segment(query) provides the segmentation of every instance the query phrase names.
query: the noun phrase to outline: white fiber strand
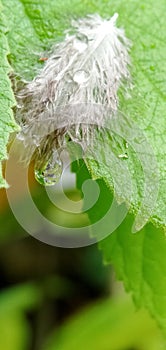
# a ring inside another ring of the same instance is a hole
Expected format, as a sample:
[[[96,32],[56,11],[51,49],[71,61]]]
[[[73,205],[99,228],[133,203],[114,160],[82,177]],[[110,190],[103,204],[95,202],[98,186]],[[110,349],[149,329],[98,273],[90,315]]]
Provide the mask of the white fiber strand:
[[[130,42],[125,35],[124,30],[116,27],[117,13],[110,20],[103,19],[97,14],[71,22],[74,29],[74,34],[67,32],[64,40],[54,46],[52,54],[45,63],[43,68],[33,81],[27,82],[25,88],[19,92],[18,100],[21,107],[18,110],[17,117],[23,129],[18,137],[23,140],[25,145],[29,147],[33,145],[38,147],[39,152],[35,154],[35,157],[40,157],[49,158],[53,148],[57,148],[65,144],[66,135],[74,140],[82,143],[84,147],[91,143],[91,138],[87,135],[93,135],[92,131],[95,126],[103,128],[106,122],[116,111],[118,107],[118,90],[120,86],[130,83],[130,75],[128,69],[130,63],[129,54]]]

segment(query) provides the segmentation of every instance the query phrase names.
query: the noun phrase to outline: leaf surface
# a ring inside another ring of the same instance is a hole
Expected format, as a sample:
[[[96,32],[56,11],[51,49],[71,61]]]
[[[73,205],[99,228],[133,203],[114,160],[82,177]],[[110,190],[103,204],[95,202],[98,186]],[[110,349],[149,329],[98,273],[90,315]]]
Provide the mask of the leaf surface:
[[[7,30],[4,17],[2,10],[1,3],[0,4],[0,14],[1,12],[0,21],[0,63],[1,61],[0,68],[0,188],[6,186],[5,180],[3,179],[2,172],[1,161],[7,158],[6,144],[7,145],[10,133],[18,129],[13,117],[12,108],[14,106],[15,102],[14,96],[12,91],[11,84],[8,74],[10,73],[12,69],[8,62],[7,58],[9,51],[7,39],[6,34]]]
[[[126,98],[123,90],[119,92],[120,105],[119,109],[129,120],[131,125],[137,125],[144,138],[139,140],[143,150],[142,154],[148,156],[145,145],[150,145],[152,153],[157,163],[156,172],[151,166],[150,158],[145,157],[143,166],[140,161],[141,152],[133,149],[131,141],[127,150],[120,138],[116,139],[113,147],[111,137],[109,140],[110,152],[114,151],[118,164],[123,163],[125,159],[117,157],[127,151],[126,167],[131,175],[132,191],[130,212],[137,214],[144,199],[143,209],[149,212],[151,221],[157,225],[165,228],[166,224],[165,210],[166,206],[166,167],[165,163],[166,145],[165,141],[166,119],[165,111],[166,93],[165,77],[166,73],[166,57],[165,36],[166,29],[165,6],[165,0],[160,0],[159,4],[154,0],[144,3],[137,0],[123,0],[81,1],[75,0],[71,1],[65,0],[57,1],[7,0],[3,0],[4,10],[9,26],[8,40],[10,48],[10,61],[15,72],[25,79],[32,79],[43,63],[39,62],[40,57],[47,54],[54,42],[62,39],[64,30],[69,27],[72,18],[82,17],[89,13],[97,12],[103,16],[112,16],[115,12],[119,13],[118,25],[125,28],[126,35],[132,42],[131,57],[132,61],[131,70],[133,82],[133,88],[130,92],[130,97]],[[118,277],[124,280],[126,288],[131,291],[137,304],[147,306],[166,332],[166,248],[165,237],[162,230],[155,228],[150,224],[146,226],[136,235],[131,234],[131,226],[133,222],[133,217],[128,216],[118,229],[107,239],[100,244],[104,254],[105,260],[114,264]],[[92,221],[98,219],[98,213],[102,214],[105,206],[110,205],[111,192],[113,188],[113,173],[115,178],[117,173],[113,171],[113,167],[101,165],[94,161],[88,161],[88,168],[93,178],[101,178],[100,183],[103,200],[99,202],[89,214]],[[121,171],[117,175],[124,186],[120,186],[118,197],[128,202],[126,187],[128,180],[125,172]],[[155,190],[154,182],[157,172],[157,167],[159,172],[159,186],[153,209],[149,205],[148,198],[152,198]],[[7,100],[10,107],[13,102],[10,91],[10,96]],[[8,71],[8,65],[3,57],[6,75]],[[80,182],[84,178],[79,171],[78,178]],[[143,186],[147,179],[147,191]],[[2,43],[6,42],[2,32]],[[4,157],[4,149],[1,156]],[[6,76],[7,85],[9,82]],[[5,58],[7,52],[5,48]]]
[[[94,206],[87,211],[89,217],[91,222],[91,234],[95,237],[98,233],[94,227],[94,222],[104,235],[97,237],[101,238],[105,236],[107,237],[99,242],[99,247],[103,254],[105,264],[113,264],[118,279],[122,280],[127,291],[131,293],[133,299],[138,308],[142,307],[146,307],[157,321],[160,326],[166,335],[166,254],[166,240],[164,232],[150,223],[134,235],[131,231],[134,219],[134,215],[128,214],[120,225],[109,236],[108,234],[117,218],[111,215],[107,216],[112,203],[113,197],[103,179],[96,180],[99,187],[100,193],[99,197]],[[82,165],[81,169],[75,170],[77,174],[77,186],[81,191],[83,183],[91,177],[86,167]],[[88,198],[84,196],[84,208],[88,202]],[[120,208],[115,214],[121,215]],[[101,217],[105,219],[101,225]]]
[[[85,16],[86,14],[98,12],[104,17],[110,17],[117,11],[119,15],[118,26],[125,28],[126,35],[132,41],[131,58],[131,71],[133,83],[133,88],[130,92],[130,98],[126,98],[123,90],[119,92],[120,105],[119,109],[135,127],[140,129],[146,141],[141,150],[133,150],[133,144],[129,142],[127,166],[131,177],[132,188],[131,209],[136,215],[139,210],[145,196],[145,202],[139,216],[143,215],[143,210],[147,211],[151,221],[158,225],[166,226],[166,217],[165,213],[166,203],[166,167],[165,163],[166,145],[165,141],[166,119],[165,111],[166,93],[165,75],[166,71],[166,62],[165,57],[166,53],[165,42],[166,23],[165,12],[165,1],[161,0],[157,6],[155,0],[150,0],[145,5],[136,0],[125,1],[121,0],[115,1],[82,1],[74,0],[50,1],[10,0],[6,2],[2,1],[9,28],[8,39],[10,47],[10,60],[15,72],[25,79],[32,79],[44,63],[39,61],[40,57],[46,56],[54,43],[63,38],[64,29],[70,28],[71,19]],[[108,186],[113,190],[112,172],[111,166],[107,167],[93,162],[89,162],[89,169],[93,177],[104,178]],[[120,156],[126,151],[118,139],[114,146],[114,152]],[[150,146],[147,152],[151,152],[154,157],[155,161],[151,170],[151,158],[146,155],[146,144]],[[126,173],[121,171],[121,182],[126,184]],[[140,159],[142,150],[145,154],[144,161],[147,165],[141,163]],[[127,194],[123,191],[122,197],[128,201]],[[147,180],[147,190],[144,189],[145,176]],[[159,174],[160,181],[156,179]],[[109,147],[112,148],[110,139]],[[142,226],[146,220],[142,220]],[[140,222],[137,227],[141,227]],[[13,10],[11,15],[11,6]]]

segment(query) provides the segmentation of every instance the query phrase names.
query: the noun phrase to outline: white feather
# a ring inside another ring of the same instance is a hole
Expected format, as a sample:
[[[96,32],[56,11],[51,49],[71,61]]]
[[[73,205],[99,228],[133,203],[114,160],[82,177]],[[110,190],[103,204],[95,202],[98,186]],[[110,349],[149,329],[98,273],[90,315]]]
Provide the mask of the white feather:
[[[22,130],[19,136],[27,146],[33,145],[37,145],[40,150],[40,155],[48,159],[53,148],[57,148],[65,143],[65,134],[69,135],[72,139],[86,144],[91,142],[92,126],[103,127],[105,123],[116,111],[118,107],[118,90],[120,86],[129,82],[130,78],[128,67],[130,63],[129,54],[130,42],[125,35],[124,30],[116,27],[117,13],[111,19],[103,19],[97,14],[71,22],[74,29],[74,35],[68,31],[63,41],[56,44],[51,55],[46,62],[44,67],[39,74],[32,82],[28,82],[24,90],[19,93],[19,104],[23,105],[18,111],[18,117],[22,126]],[[51,135],[48,137],[43,139],[46,133]]]

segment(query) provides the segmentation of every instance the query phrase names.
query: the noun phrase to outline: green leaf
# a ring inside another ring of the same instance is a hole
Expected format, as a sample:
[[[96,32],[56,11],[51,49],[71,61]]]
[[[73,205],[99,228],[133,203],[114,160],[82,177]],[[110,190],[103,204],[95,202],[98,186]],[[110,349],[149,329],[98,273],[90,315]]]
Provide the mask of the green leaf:
[[[1,80],[0,87],[0,162],[7,158],[6,145],[8,142],[9,134],[14,131],[18,130],[15,122],[13,117],[12,108],[14,106],[15,102],[14,96],[12,91],[11,84],[8,74],[11,72],[11,68],[8,62],[7,57],[9,53],[8,42],[7,43],[6,33],[7,31],[3,14],[0,2],[0,10],[1,14],[0,19],[0,63],[1,61],[0,68],[0,82]],[[2,176],[2,172],[1,163],[0,164],[0,188],[6,186],[5,181]]]
[[[0,330],[1,334],[0,341],[0,347],[1,349],[10,350],[26,350],[29,348],[31,335],[28,323],[26,319],[23,315],[18,312],[15,313],[11,312],[6,314],[2,314],[0,317]]]
[[[144,310],[135,313],[132,303],[122,298],[121,300],[102,300],[96,304],[89,305],[89,307],[83,310],[78,314],[74,315],[68,322],[60,327],[50,338],[48,344],[43,350],[75,350],[79,349],[82,350],[86,349],[95,350],[120,350],[132,348],[138,348],[144,350],[158,350],[162,344],[158,330],[156,328],[155,322],[150,318]]]
[[[27,310],[31,309],[40,303],[42,299],[42,297],[41,293],[36,285],[32,283],[26,283],[28,284],[20,285],[7,289],[2,292],[1,291],[0,300],[0,314],[10,313],[12,311],[14,312],[19,310],[20,311]]]
[[[133,299],[138,307],[147,307],[160,326],[166,334],[166,262],[165,258],[166,254],[166,245],[164,233],[158,229],[154,228],[151,224],[146,225],[138,234],[134,235],[131,232],[132,223],[134,218],[128,215],[127,217],[114,233],[100,243],[100,247],[104,254],[105,262],[114,264],[118,279],[123,280],[126,290],[130,292],[131,291]]]
[[[30,310],[40,303],[41,299],[41,293],[36,285],[32,284],[26,284],[7,289],[2,292],[1,291],[0,300],[0,348],[7,350],[27,350],[30,346],[31,335],[31,331],[26,318],[25,311]]]
[[[117,158],[117,164],[122,170],[126,168],[131,176],[132,190],[131,205],[130,210],[135,214],[139,213],[139,220],[142,214],[142,223],[139,221],[139,227],[144,224],[144,210],[150,214],[150,220],[158,226],[166,227],[166,217],[165,213],[166,203],[166,192],[165,161],[166,147],[165,138],[166,122],[165,113],[166,87],[164,78],[166,73],[166,60],[165,35],[166,29],[165,6],[165,0],[161,0],[157,5],[155,0],[150,0],[144,3],[137,0],[99,0],[95,1],[63,0],[55,1],[3,0],[5,14],[8,21],[9,28],[8,39],[11,53],[10,59],[13,69],[23,78],[29,79],[34,76],[41,65],[39,58],[45,50],[49,50],[53,43],[62,38],[64,29],[70,26],[70,18],[83,16],[88,13],[98,12],[103,16],[112,16],[115,12],[119,13],[118,25],[124,27],[127,35],[133,43],[131,50],[133,87],[130,98],[126,99],[123,89],[119,94],[120,100],[120,110],[127,118],[132,129],[132,125],[142,132],[142,136],[135,141],[142,144],[143,148],[134,150],[131,137],[128,150],[123,142],[125,135],[114,136],[108,140],[108,146]],[[150,224],[133,237],[130,232],[132,219],[128,217],[116,232],[111,235],[109,239],[102,244],[106,260],[113,262],[119,277],[125,281],[126,289],[131,290],[137,304],[146,305],[162,327],[166,330],[166,285],[165,281],[166,271],[166,265],[165,261],[166,251],[165,238],[161,230],[154,229]],[[110,166],[93,161],[88,161],[88,168],[93,178],[101,178],[105,181],[99,181],[103,200],[98,202],[96,206],[89,214],[92,221],[98,219],[98,211],[101,217],[105,208],[109,207],[113,188],[112,178],[116,179],[116,171]],[[129,203],[127,188],[129,178],[124,171],[119,171],[117,166],[117,178],[122,180],[116,194],[119,199]],[[155,207],[151,209],[149,202],[157,188],[157,168],[155,173],[154,163],[158,167],[160,179],[157,199],[154,203]],[[153,160],[157,161],[152,164],[147,149],[149,144]],[[119,158],[124,152],[128,152],[128,159]],[[144,185],[147,179],[147,187],[144,194]],[[143,211],[138,212],[143,202]],[[144,158],[142,165],[140,161],[142,154]],[[81,172],[77,175],[81,179]],[[98,152],[95,157],[98,161]],[[107,226],[109,232],[109,219]]]
[[[105,263],[112,263],[115,269],[116,273],[118,279],[123,280],[126,290],[131,293],[135,304],[139,307],[147,307],[151,314],[156,319],[166,336],[166,248],[166,239],[163,231],[155,227],[150,223],[137,233],[133,234],[131,230],[135,216],[128,214],[121,224],[112,234],[108,235],[112,227],[121,213],[120,208],[116,212],[116,217],[107,215],[111,206],[113,197],[111,193],[103,180],[96,180],[100,190],[100,194],[98,199],[94,206],[87,211],[89,217],[91,222],[91,230],[94,237],[98,234],[99,239],[105,236],[107,237],[98,244],[103,253]],[[81,189],[85,181],[91,177],[86,168],[83,164],[82,167],[77,169],[77,186]],[[84,196],[84,207],[86,208],[89,199]],[[101,231],[102,235],[96,231],[96,227]],[[106,219],[101,221],[101,217]]]
[[[166,98],[164,77],[166,73],[165,48],[165,33],[166,29],[165,8],[165,1],[161,0],[157,7],[155,0],[151,0],[143,4],[138,0],[123,1],[125,0],[81,1],[77,0],[47,1],[9,0],[3,1],[5,14],[8,21],[9,28],[8,39],[10,47],[10,61],[15,71],[23,78],[32,78],[43,63],[39,62],[39,57],[47,55],[45,50],[49,50],[56,41],[62,39],[64,30],[69,27],[72,18],[83,16],[89,13],[99,12],[103,16],[110,16],[117,12],[119,13],[118,25],[124,27],[127,35],[132,42],[131,57],[132,61],[131,70],[134,87],[131,92],[131,97],[127,100],[123,90],[119,92],[120,102],[120,109],[134,127],[134,130],[139,127],[145,140],[140,149],[133,150],[132,140],[127,140],[129,144],[127,166],[131,179],[132,188],[131,211],[139,214],[137,226],[138,230],[146,221],[146,217],[158,225],[166,225],[166,217],[165,212],[166,200],[165,195],[166,191],[165,164],[166,145],[164,141],[166,123],[165,114],[165,102]],[[113,191],[112,173],[111,166],[106,166],[90,161],[88,165],[92,176],[104,178],[109,187]],[[121,141],[115,136],[114,148],[112,145],[112,137],[108,142],[111,150],[112,146],[118,162],[118,156],[126,152]],[[127,193],[123,190],[119,197],[127,202],[129,199]],[[125,173],[121,172],[121,178],[123,183],[127,182]],[[159,171],[160,181],[158,188],[157,166]],[[143,153],[144,163],[141,164],[141,151]],[[138,138],[141,146],[142,138],[138,133]],[[145,179],[147,181],[145,194],[144,192]],[[148,152],[152,152],[152,156],[148,156]],[[151,168],[151,159],[154,160]],[[141,202],[143,204],[140,213]],[[147,145],[151,146],[146,150]],[[121,163],[125,162],[121,158]],[[11,15],[11,6],[13,10]],[[98,153],[95,158],[98,159]]]

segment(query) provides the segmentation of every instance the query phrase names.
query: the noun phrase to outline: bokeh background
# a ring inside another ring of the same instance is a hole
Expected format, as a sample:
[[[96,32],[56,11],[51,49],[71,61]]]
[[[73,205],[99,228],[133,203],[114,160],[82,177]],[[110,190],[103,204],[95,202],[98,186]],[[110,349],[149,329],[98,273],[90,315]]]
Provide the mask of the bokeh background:
[[[122,283],[116,281],[114,269],[111,265],[105,266],[103,262],[102,255],[96,244],[87,247],[72,249],[53,247],[43,243],[30,236],[19,224],[15,218],[9,206],[5,190],[0,189],[0,287],[1,291],[0,300],[0,349],[11,350],[85,350],[158,350],[163,349],[160,332],[155,323],[145,310],[136,310],[130,298],[123,289]],[[56,221],[70,227],[81,226],[89,222],[85,214],[73,215],[59,209],[51,203],[44,188],[35,181],[32,166],[29,170],[29,186],[33,200],[41,212],[50,220]],[[73,175],[69,172],[66,181],[66,194],[70,199],[77,201],[81,199],[81,194],[76,188]],[[18,208],[26,205],[26,198],[20,177],[18,179],[17,195],[12,200],[17,202]],[[57,200],[62,204],[63,200],[57,190]],[[13,175],[15,172],[15,165],[13,162]],[[39,231],[43,229],[39,224]]]

